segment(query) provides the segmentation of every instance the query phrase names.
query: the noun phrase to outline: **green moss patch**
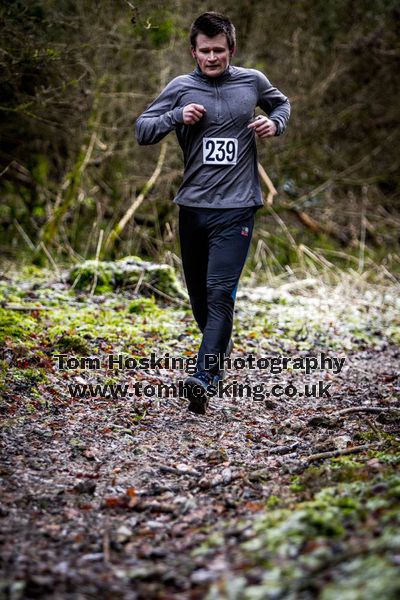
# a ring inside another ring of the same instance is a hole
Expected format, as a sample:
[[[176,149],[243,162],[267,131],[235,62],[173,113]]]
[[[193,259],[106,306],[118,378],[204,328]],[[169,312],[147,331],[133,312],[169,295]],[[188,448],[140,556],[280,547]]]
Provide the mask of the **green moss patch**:
[[[58,350],[66,352],[75,352],[88,355],[90,352],[90,346],[88,342],[82,337],[78,335],[70,334],[72,335],[62,334],[56,341],[55,347]]]
[[[14,311],[8,309],[0,308],[0,344],[13,340],[15,342],[28,340],[30,335],[36,329],[36,321],[25,312]]]
[[[139,298],[132,301],[129,305],[128,309],[129,313],[134,314],[150,314],[159,313],[159,310],[156,304],[154,297],[149,298]]]
[[[70,271],[68,279],[77,289],[99,293],[108,292],[122,288],[130,288],[145,295],[150,295],[158,293],[173,297],[185,295],[174,270],[171,266],[164,264],[157,264],[146,261],[134,256],[130,256],[113,262],[89,260],[75,267]]]

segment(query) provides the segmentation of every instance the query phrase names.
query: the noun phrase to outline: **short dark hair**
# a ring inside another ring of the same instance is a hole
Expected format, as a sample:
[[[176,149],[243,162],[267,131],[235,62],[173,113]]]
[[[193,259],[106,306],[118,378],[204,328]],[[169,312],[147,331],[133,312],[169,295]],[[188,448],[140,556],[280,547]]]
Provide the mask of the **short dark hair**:
[[[229,49],[232,53],[236,45],[236,32],[233,24],[228,17],[216,12],[206,12],[202,14],[192,23],[190,31],[190,41],[191,47],[195,48],[197,35],[201,33],[209,37],[214,37],[217,35],[222,33],[226,35]]]

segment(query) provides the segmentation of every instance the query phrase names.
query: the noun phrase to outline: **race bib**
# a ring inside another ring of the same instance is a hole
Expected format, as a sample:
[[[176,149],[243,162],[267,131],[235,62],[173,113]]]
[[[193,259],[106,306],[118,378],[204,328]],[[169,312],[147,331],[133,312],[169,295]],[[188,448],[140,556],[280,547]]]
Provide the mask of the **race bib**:
[[[234,165],[237,163],[238,145],[238,140],[235,138],[203,138],[203,164],[214,165]]]

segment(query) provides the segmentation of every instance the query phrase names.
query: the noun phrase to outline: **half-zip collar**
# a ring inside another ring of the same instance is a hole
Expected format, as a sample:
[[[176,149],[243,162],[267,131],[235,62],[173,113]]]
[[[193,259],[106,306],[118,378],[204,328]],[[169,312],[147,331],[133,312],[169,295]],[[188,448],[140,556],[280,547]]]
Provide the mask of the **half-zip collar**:
[[[231,77],[233,72],[233,68],[230,64],[227,68],[222,74],[217,77],[210,77],[204,74],[201,70],[197,64],[194,70],[193,74],[211,85],[225,81]]]

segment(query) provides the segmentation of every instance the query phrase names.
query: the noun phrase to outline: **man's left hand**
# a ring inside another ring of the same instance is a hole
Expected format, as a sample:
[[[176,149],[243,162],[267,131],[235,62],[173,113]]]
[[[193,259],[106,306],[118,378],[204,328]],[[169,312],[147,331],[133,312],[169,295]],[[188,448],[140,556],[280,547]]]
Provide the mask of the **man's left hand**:
[[[253,122],[248,125],[248,128],[253,129],[259,138],[263,139],[275,136],[277,130],[277,126],[275,122],[265,116],[258,116]]]

